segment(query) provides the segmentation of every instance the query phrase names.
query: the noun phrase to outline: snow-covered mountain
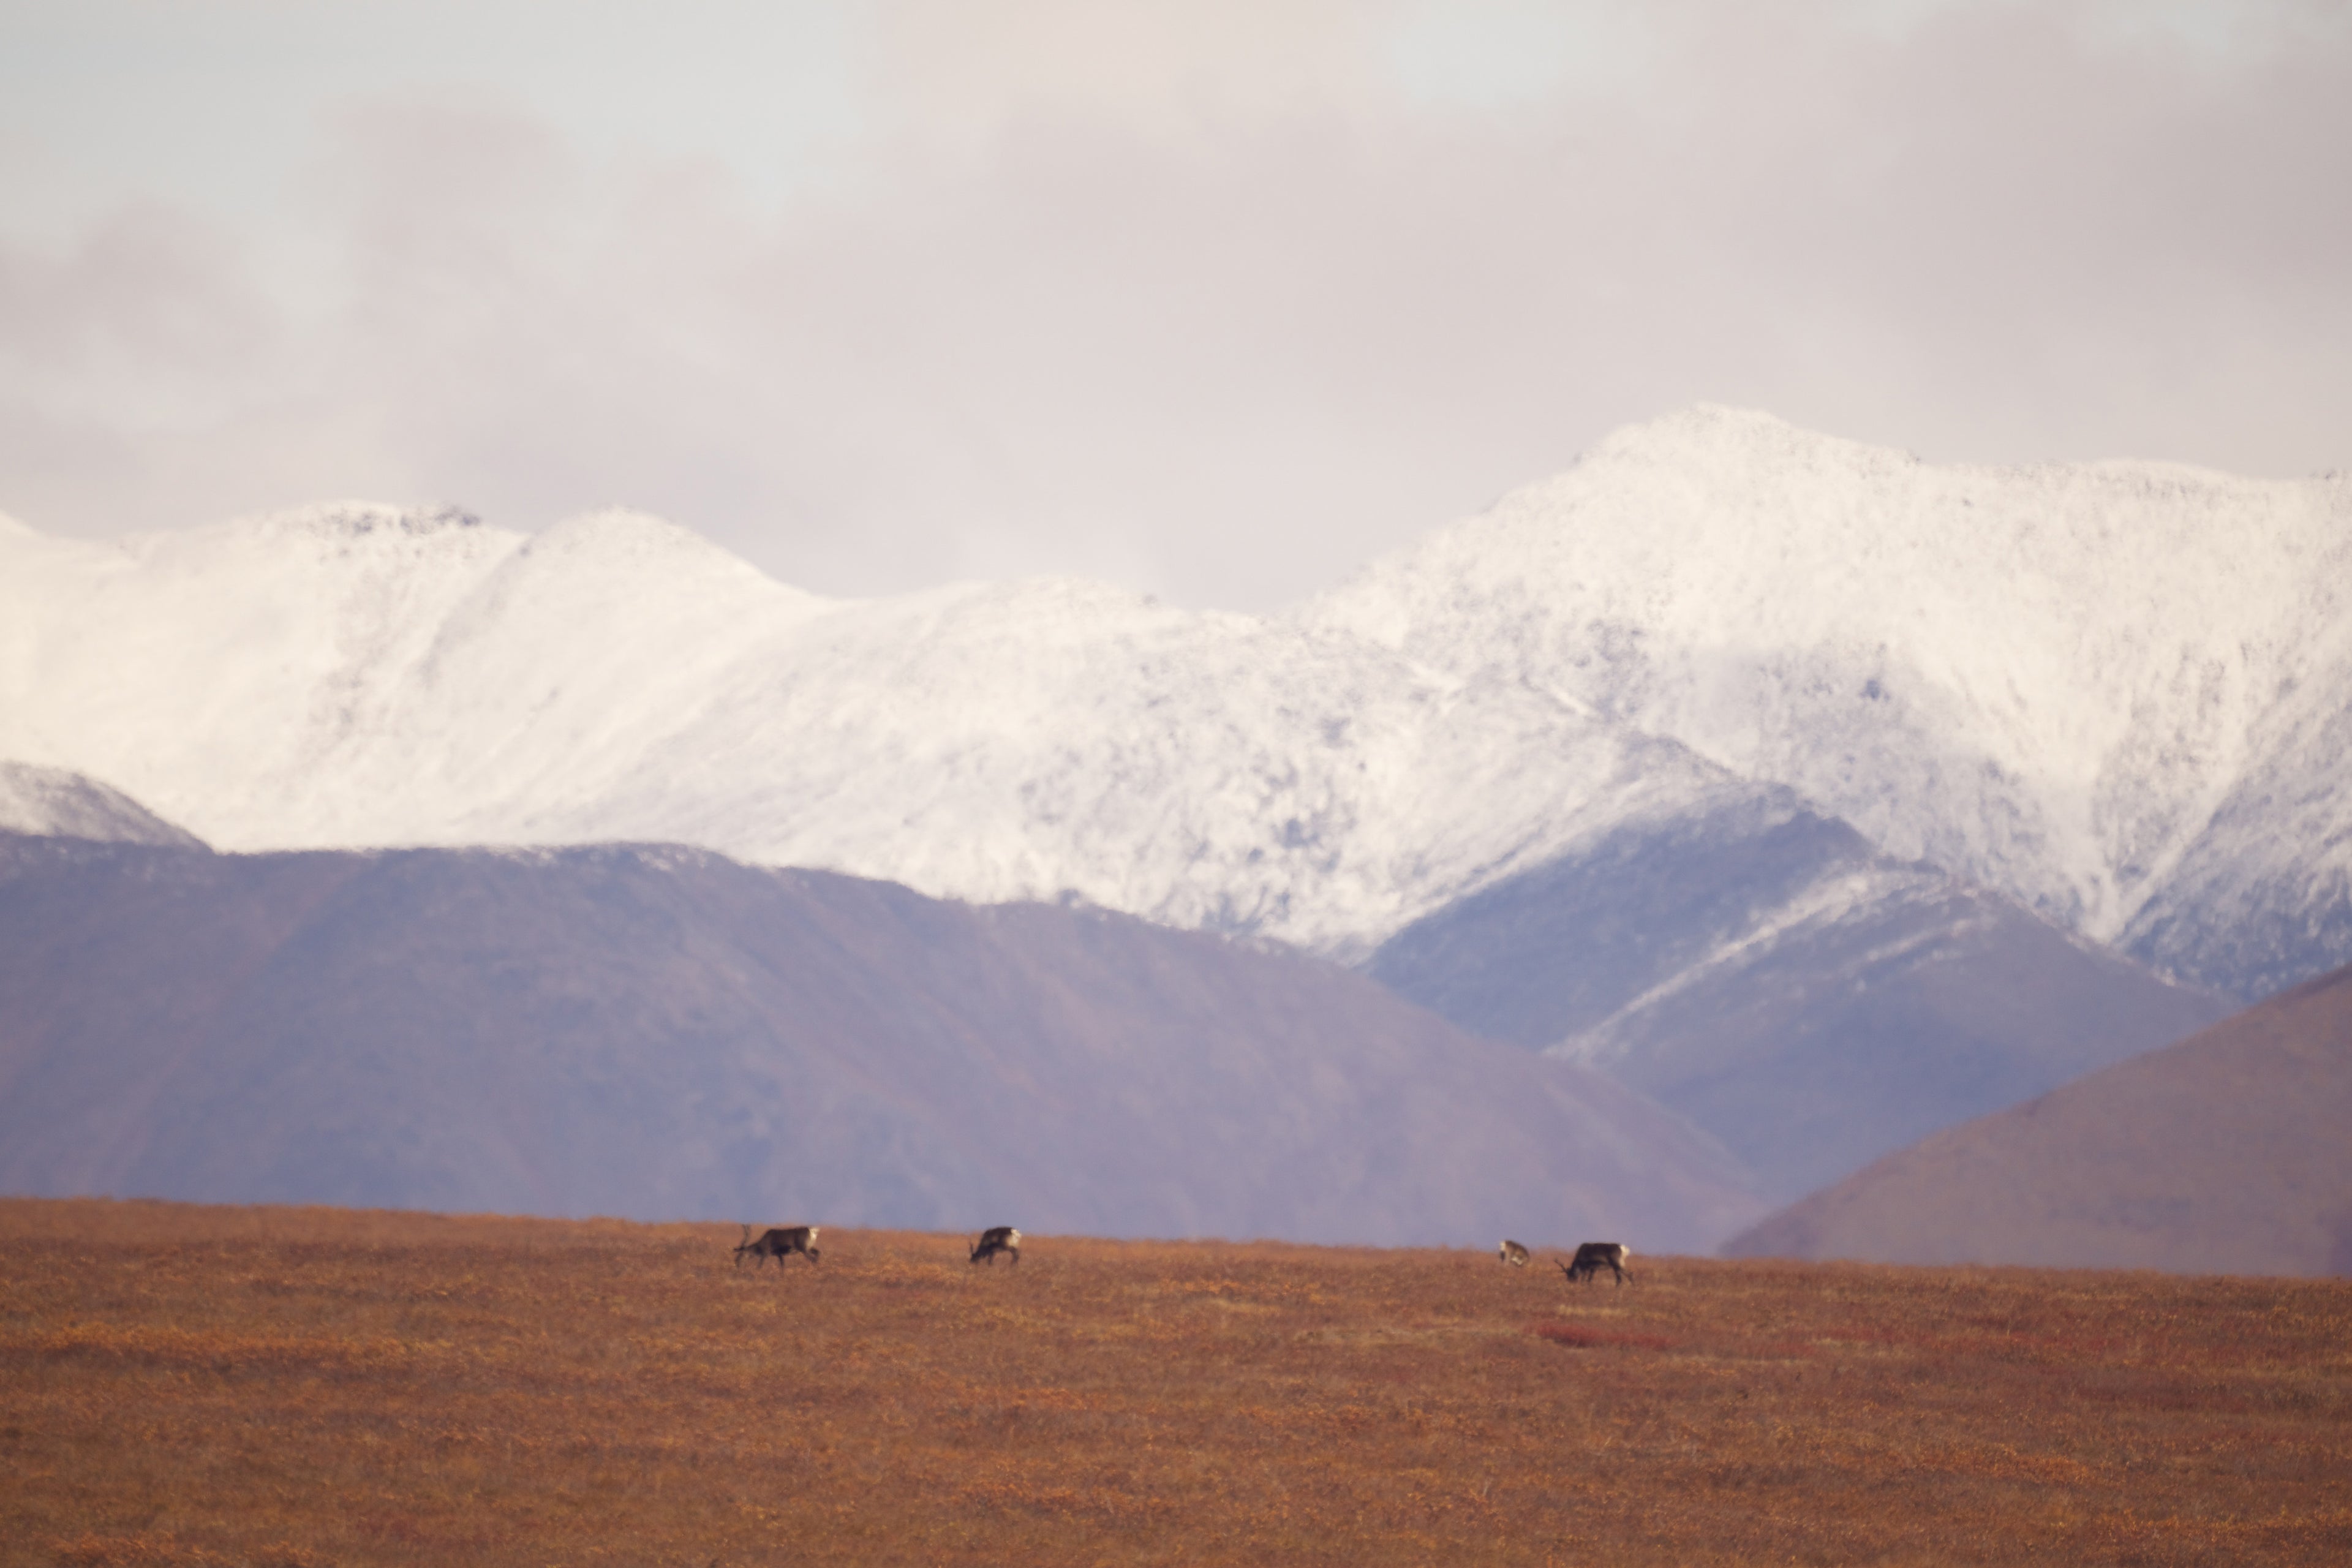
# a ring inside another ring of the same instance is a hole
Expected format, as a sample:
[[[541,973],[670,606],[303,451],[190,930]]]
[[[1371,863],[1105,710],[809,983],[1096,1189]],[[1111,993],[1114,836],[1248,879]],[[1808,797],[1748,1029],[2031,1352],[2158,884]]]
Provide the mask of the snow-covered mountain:
[[[1061,580],[954,586],[892,600],[830,603],[781,585],[684,530],[638,514],[595,514],[528,538],[457,514],[348,505],[100,546],[51,541],[19,526],[0,534],[0,754],[74,767],[127,789],[223,848],[660,840],[700,845],[759,864],[827,867],[973,900],[1075,898],[1182,926],[1254,932],[1347,956],[1447,900],[1622,823],[1673,816],[1746,786],[1682,748],[1513,682],[1433,673],[1360,639],[1243,616],[1183,612],[1095,584]]]
[[[1801,431],[1762,415],[1705,406],[1613,435],[1570,468],[1380,563],[1306,608],[1300,626],[1367,638],[1457,679],[1512,682],[1662,735],[1745,777],[1788,784],[1899,858],[1925,859],[2014,896],[2080,933],[2131,948],[2206,983],[2248,995],[2351,956],[2352,729],[2352,479],[2260,482],[2153,462],[2013,468],[1948,467]]]
[[[1408,549],[1288,616],[1192,613],[1073,580],[957,585],[887,600],[827,602],[776,583],[677,526],[614,511],[525,537],[453,513],[348,505],[93,545],[0,521],[0,755],[101,777],[225,848],[667,839],[764,863],[824,867],[976,900],[1076,898],[1180,925],[1260,933],[1349,959],[1459,899],[1626,830],[1702,818],[1781,784],[1902,861],[1922,860],[2017,899],[2067,928],[2242,995],[2352,957],[2352,805],[2335,784],[2352,756],[2352,481],[2257,482],[2154,464],[1950,468],[1802,432],[1762,416],[1705,407],[1617,433],[1570,468]]]

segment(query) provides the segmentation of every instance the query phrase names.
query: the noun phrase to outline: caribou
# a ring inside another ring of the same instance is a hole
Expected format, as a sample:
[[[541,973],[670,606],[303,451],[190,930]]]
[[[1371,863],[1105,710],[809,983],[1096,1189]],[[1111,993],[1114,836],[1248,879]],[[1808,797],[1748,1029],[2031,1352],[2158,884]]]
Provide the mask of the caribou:
[[[743,1226],[743,1240],[734,1250],[736,1266],[740,1268],[745,1255],[751,1254],[756,1267],[772,1258],[781,1270],[784,1258],[793,1252],[803,1255],[814,1264],[820,1260],[820,1251],[814,1244],[819,1232],[819,1226],[771,1227],[755,1240],[751,1237],[751,1227],[746,1223]]]
[[[1000,1252],[1008,1254],[1016,1267],[1019,1261],[1021,1233],[1013,1226],[997,1226],[985,1230],[971,1252],[970,1261],[975,1265],[984,1260],[992,1267],[994,1257]]]
[[[1514,1240],[1505,1239],[1501,1241],[1498,1249],[1498,1258],[1503,1264],[1513,1267],[1523,1268],[1528,1265],[1531,1256],[1528,1248]]]
[[[1630,1272],[1625,1267],[1631,1249],[1620,1242],[1587,1242],[1580,1246],[1571,1263],[1559,1265],[1570,1282],[1590,1283],[1602,1267],[1610,1268],[1619,1287],[1624,1283]]]

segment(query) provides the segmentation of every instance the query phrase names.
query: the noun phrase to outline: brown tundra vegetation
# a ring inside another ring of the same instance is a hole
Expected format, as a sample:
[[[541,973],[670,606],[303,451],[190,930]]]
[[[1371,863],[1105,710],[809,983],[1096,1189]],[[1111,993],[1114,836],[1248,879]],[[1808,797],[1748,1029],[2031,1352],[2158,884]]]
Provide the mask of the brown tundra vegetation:
[[[821,1270],[735,1270],[736,1228],[79,1201],[0,1200],[0,1563],[76,1565],[998,1563],[2338,1563],[2352,1560],[2352,1281],[1653,1258],[1624,1290],[1569,1291],[1555,1270],[1497,1269],[1489,1252],[1034,1238],[1020,1270],[971,1269],[964,1237],[831,1229]]]

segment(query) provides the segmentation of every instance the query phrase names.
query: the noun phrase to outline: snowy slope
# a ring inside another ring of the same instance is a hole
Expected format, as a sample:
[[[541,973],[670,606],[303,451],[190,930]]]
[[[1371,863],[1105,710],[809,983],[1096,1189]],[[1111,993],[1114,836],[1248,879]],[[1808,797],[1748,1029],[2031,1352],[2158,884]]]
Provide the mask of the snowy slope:
[[[130,797],[98,782],[65,770],[0,761],[0,833],[194,848],[202,845],[192,836],[154,816]]]
[[[1513,682],[1433,674],[1360,640],[1247,616],[1181,612],[1098,585],[1066,581],[956,586],[891,600],[832,604],[782,586],[680,528],[622,512],[583,518],[529,539],[457,515],[344,506],[96,547],[0,531],[0,755],[73,767],[126,788],[224,848],[656,839],[701,845],[758,863],[824,866],[977,900],[1074,897],[1185,926],[1264,933],[1346,956],[1450,899],[1622,822],[1671,816],[1739,785],[1685,751]]]
[[[2121,945],[2145,962],[2227,988],[2243,1000],[2253,1001],[2352,960],[2352,658],[2313,661],[2324,673],[2281,699],[2256,734],[2255,762],[2240,779],[2155,894],[2137,913]]]
[[[1570,468],[1380,563],[1302,611],[1303,626],[1365,637],[1458,678],[1515,680],[1680,741],[1739,774],[1788,784],[1902,858],[1922,858],[1997,889],[2095,939],[2116,939],[2175,882],[2255,905],[2290,866],[2336,878],[2352,859],[2337,790],[2321,771],[2341,757],[2339,717],[2352,702],[2352,665],[2340,653],[2352,607],[2352,480],[2252,481],[2167,465],[2124,462],[2013,468],[1928,466],[1906,455],[1815,436],[1761,415],[1706,406],[1616,433]],[[2296,910],[2352,942],[2352,911]],[[2289,824],[2264,803],[2295,799],[2312,822]],[[2175,950],[2192,973],[2221,976]]]

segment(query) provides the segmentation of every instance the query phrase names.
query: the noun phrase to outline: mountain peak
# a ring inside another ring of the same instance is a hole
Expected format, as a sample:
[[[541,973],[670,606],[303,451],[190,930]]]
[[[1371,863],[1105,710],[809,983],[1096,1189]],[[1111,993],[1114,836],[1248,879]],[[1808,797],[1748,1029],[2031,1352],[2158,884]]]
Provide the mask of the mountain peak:
[[[1911,452],[1827,434],[1792,423],[1767,411],[1723,404],[1697,403],[1647,420],[1618,427],[1588,450],[1572,468],[1592,461],[1646,461],[1711,467],[1723,463],[1842,468],[1864,473],[1921,466],[1922,459]]]
[[[691,530],[657,514],[622,506],[611,506],[569,516],[533,537],[532,547],[541,553],[559,549],[646,552],[684,550],[727,554],[723,548]]]
[[[2251,479],[2168,464],[2117,461],[2001,468],[1924,463],[1910,454],[1819,435],[1756,411],[1703,405],[1612,433],[1571,467],[1379,562],[1300,612],[1307,625],[1354,633],[1438,670],[1518,680],[1681,742],[1735,773],[1794,787],[1903,858],[1924,858],[2018,896],[2043,914],[2103,941],[2122,932],[2286,723],[2289,693],[2343,690],[2352,676],[2352,492],[2332,482]]]

